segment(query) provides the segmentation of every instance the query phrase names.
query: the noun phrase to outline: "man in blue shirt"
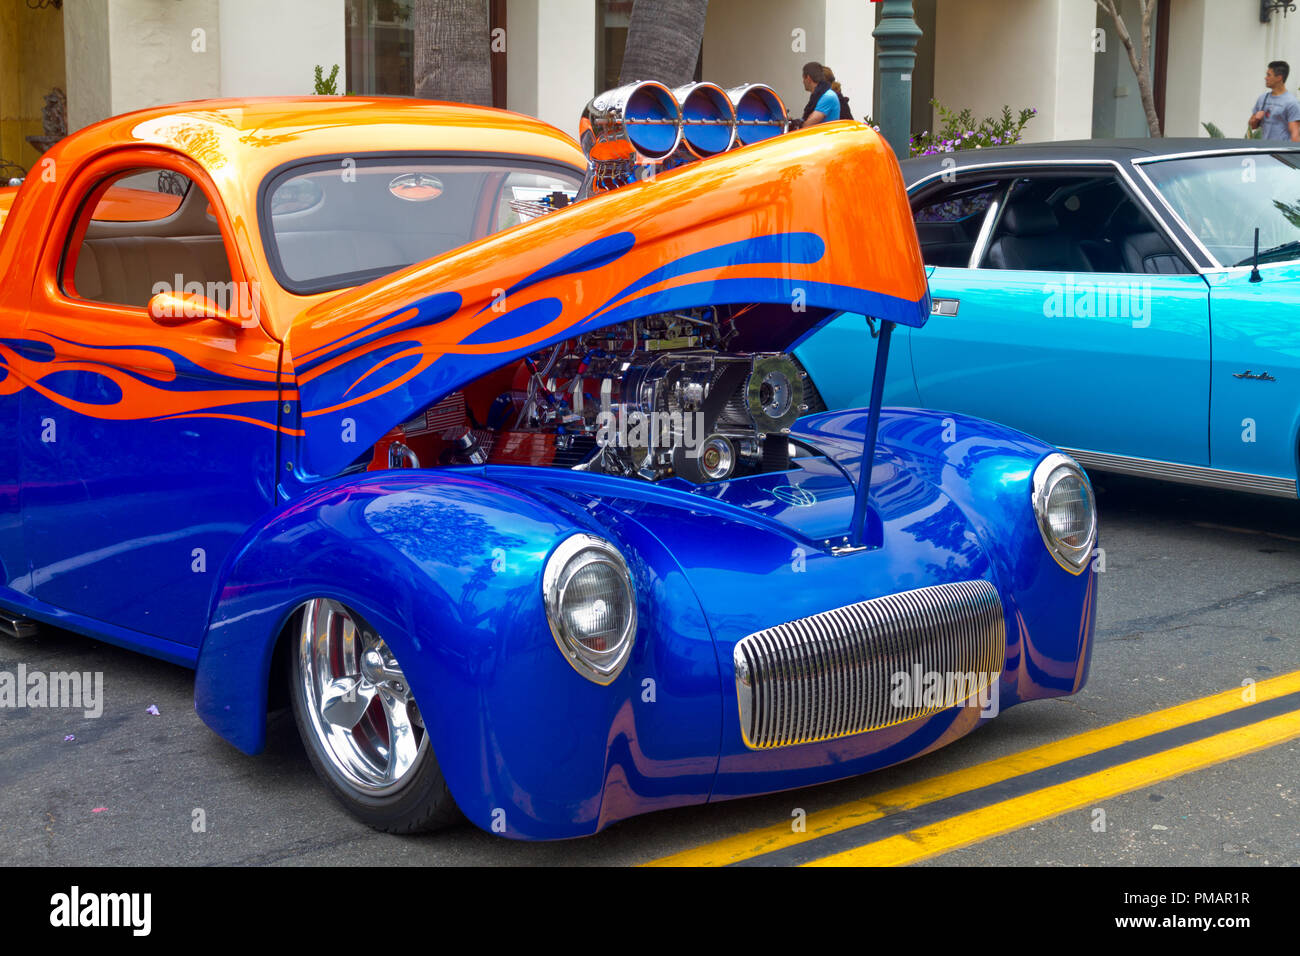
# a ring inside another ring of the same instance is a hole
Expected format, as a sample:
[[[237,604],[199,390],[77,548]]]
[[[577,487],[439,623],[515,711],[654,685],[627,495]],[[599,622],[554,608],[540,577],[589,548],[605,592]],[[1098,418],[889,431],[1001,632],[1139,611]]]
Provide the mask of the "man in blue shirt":
[[[1265,76],[1265,84],[1270,90],[1257,100],[1249,125],[1250,129],[1261,129],[1262,139],[1300,142],[1300,104],[1295,95],[1287,91],[1285,85],[1290,73],[1289,64],[1283,60],[1270,63]]]
[[[810,62],[803,67],[803,87],[810,92],[809,109],[806,109],[803,124],[805,128],[819,123],[840,120],[840,104],[838,96],[825,77],[822,66],[816,62]]]

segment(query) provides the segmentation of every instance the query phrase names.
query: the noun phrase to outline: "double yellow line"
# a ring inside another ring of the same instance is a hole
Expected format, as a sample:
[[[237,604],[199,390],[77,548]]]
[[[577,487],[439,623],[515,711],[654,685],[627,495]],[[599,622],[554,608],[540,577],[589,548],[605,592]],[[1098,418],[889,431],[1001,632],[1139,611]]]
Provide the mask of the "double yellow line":
[[[789,822],[731,837],[650,862],[651,866],[722,866],[750,861],[797,862],[803,865],[900,865],[920,861],[1102,800],[1300,737],[1300,700],[1293,709],[1267,716],[1277,708],[1260,706],[1300,692],[1300,671],[1241,688],[1234,689],[1084,733],[1049,744],[809,815],[805,832],[793,832]],[[1097,754],[1146,738],[1241,711],[1239,725],[1134,759],[1122,760],[1077,777],[981,806],[909,830],[847,847],[840,845],[853,839],[845,831],[1052,767]],[[801,848],[808,859],[787,859]],[[813,840],[827,845],[822,856]],[[1260,719],[1249,720],[1257,710]]]

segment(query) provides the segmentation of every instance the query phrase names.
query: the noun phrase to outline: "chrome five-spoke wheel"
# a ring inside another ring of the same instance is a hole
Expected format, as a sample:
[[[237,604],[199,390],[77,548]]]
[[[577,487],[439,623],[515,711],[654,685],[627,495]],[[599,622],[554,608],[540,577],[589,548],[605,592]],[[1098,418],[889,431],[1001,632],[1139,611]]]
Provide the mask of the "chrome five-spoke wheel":
[[[398,833],[449,822],[455,807],[431,751],[425,726],[408,681],[392,649],[358,613],[334,599],[317,598],[302,609],[293,656],[291,688],[296,720],[317,770],[350,810],[373,826]]]
[[[321,599],[312,602],[304,612],[299,645],[300,675],[314,733],[335,769],[359,789],[378,795],[390,793],[404,785],[428,741],[406,678],[392,653],[383,640],[341,604],[333,600]]]

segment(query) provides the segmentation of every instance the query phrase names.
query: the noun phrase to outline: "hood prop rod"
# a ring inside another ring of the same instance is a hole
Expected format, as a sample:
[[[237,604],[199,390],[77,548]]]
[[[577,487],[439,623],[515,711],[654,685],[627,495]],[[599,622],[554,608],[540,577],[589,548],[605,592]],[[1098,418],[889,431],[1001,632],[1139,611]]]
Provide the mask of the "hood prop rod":
[[[882,320],[879,332],[871,397],[864,440],[850,533],[850,545],[856,549],[865,547],[867,508],[883,392],[890,342],[894,323]]]

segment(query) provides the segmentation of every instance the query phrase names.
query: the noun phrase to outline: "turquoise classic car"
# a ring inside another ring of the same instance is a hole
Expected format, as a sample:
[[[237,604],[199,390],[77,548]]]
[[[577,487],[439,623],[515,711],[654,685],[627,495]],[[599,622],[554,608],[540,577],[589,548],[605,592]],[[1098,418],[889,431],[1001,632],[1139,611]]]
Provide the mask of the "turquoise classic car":
[[[885,387],[885,404],[952,410],[1004,423],[1058,444],[1088,468],[1295,498],[1300,437],[1300,146],[1252,141],[1166,139],[1039,144],[946,154],[903,162],[902,167],[928,273],[934,313],[925,328],[898,330]],[[870,381],[861,354],[876,329],[862,317],[844,315],[808,339],[796,352],[831,409],[864,404]]]

